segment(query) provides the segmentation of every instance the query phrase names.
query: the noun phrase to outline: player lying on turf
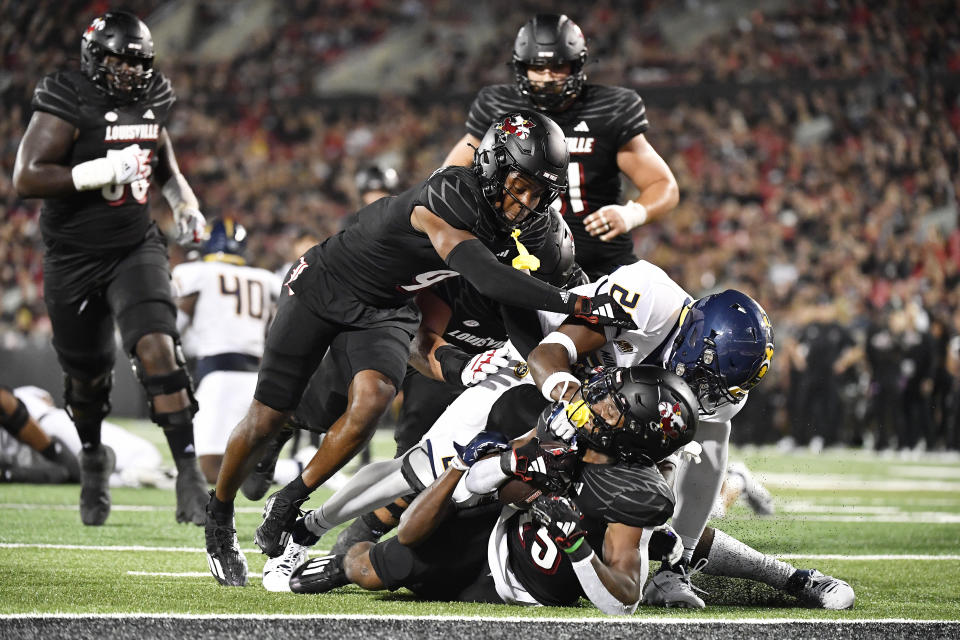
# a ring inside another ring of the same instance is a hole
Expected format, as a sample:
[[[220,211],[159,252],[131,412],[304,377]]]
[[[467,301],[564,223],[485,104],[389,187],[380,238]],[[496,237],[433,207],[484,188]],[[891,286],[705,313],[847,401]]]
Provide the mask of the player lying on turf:
[[[443,474],[414,501],[401,520],[398,536],[377,544],[357,543],[344,555],[313,559],[297,569],[290,580],[293,592],[319,594],[343,583],[341,576],[369,590],[408,588],[423,598],[532,605],[569,606],[586,597],[607,615],[629,615],[637,608],[648,570],[647,551],[654,529],[664,524],[673,510],[673,494],[654,463],[692,440],[697,425],[696,398],[683,380],[657,366],[612,369],[591,381],[582,392],[593,418],[579,429],[575,451],[540,445],[539,438],[479,460],[488,451],[504,447],[486,431],[466,445]],[[530,510],[506,506],[489,498],[498,488],[514,478],[531,483],[521,503]],[[537,422],[541,436],[545,435],[554,410],[548,406]],[[461,510],[456,507],[455,494],[477,499]],[[527,402],[523,394],[512,394],[514,401]],[[526,414],[526,407],[517,407],[516,415]]]

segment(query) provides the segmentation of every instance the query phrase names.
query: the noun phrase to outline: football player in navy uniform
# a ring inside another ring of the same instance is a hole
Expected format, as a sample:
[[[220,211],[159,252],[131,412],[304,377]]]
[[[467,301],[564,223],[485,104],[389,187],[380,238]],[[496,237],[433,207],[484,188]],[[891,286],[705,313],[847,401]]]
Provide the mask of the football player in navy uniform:
[[[459,273],[481,293],[504,304],[576,315],[597,323],[634,326],[632,320],[608,297],[577,297],[499,262],[495,254],[508,249],[512,235],[541,217],[565,186],[569,158],[562,130],[546,116],[530,111],[504,114],[493,121],[476,152],[473,167],[446,167],[400,195],[378,200],[360,212],[358,223],[309,250],[289,271],[283,285],[277,314],[269,333],[254,400],[247,414],[232,432],[216,487],[207,509],[206,541],[210,570],[220,583],[239,587],[246,583],[247,567],[233,528],[233,502],[240,485],[299,402],[306,384],[324,357],[339,359],[350,380],[345,411],[330,428],[319,449],[300,476],[268,498],[255,541],[268,557],[280,556],[299,507],[313,491],[352,458],[372,435],[372,430],[400,387],[421,314],[412,300],[418,292]]]
[[[568,188],[561,198],[563,214],[574,235],[578,261],[593,281],[621,266],[636,261],[630,231],[650,220],[660,218],[675,207],[679,199],[679,190],[670,168],[645,138],[649,125],[643,101],[634,90],[618,87],[586,83],[587,45],[580,28],[565,15],[548,14],[535,16],[519,30],[513,49],[514,84],[491,85],[481,89],[472,104],[466,124],[467,133],[450,151],[445,161],[446,165],[468,165],[472,160],[472,148],[478,144],[492,118],[509,111],[533,108],[548,115],[563,129],[571,156],[567,177]],[[637,199],[620,204],[620,172],[625,174],[641,192]]]
[[[655,464],[692,440],[697,426],[696,397],[681,378],[653,365],[609,370],[586,385],[584,396],[595,418],[578,430],[578,464],[570,467],[564,459],[570,454],[525,438],[515,442],[523,446],[501,450],[489,432],[482,432],[413,503],[401,522],[398,536],[378,544],[357,544],[347,554],[315,558],[297,568],[289,582],[293,592],[317,594],[343,582],[342,576],[367,589],[396,589],[404,586],[423,597],[450,600],[496,602],[525,605],[570,606],[585,596],[605,614],[628,615],[635,611],[648,570],[648,546],[656,528],[664,524],[673,512],[674,496]],[[472,501],[469,508],[455,509],[459,484],[475,496],[489,495],[513,478],[527,482],[540,491],[553,487],[555,492],[535,497],[528,511],[494,502]],[[515,393],[509,397],[518,404],[513,414],[523,415],[531,399],[538,407],[544,404],[535,394]],[[552,416],[552,408],[548,406],[538,421],[541,435]]]
[[[111,11],[93,20],[81,41],[81,69],[55,72],[40,80],[32,101],[34,111],[19,148],[14,169],[14,185],[20,197],[43,197],[40,225],[46,250],[44,262],[45,300],[53,330],[53,343],[65,375],[65,402],[82,440],[80,513],[85,525],[102,525],[111,511],[108,479],[116,461],[114,451],[100,443],[101,422],[109,412],[115,349],[114,321],[148,398],[151,419],[163,428],[178,470],[176,520],[203,525],[207,486],[197,464],[194,448],[192,417],[196,410],[191,381],[180,352],[165,239],[149,215],[148,192],[153,174],[172,208],[182,244],[201,241],[205,224],[195,196],[178,167],[166,125],[176,97],[168,79],[153,69],[154,49],[147,25],[129,12]]]

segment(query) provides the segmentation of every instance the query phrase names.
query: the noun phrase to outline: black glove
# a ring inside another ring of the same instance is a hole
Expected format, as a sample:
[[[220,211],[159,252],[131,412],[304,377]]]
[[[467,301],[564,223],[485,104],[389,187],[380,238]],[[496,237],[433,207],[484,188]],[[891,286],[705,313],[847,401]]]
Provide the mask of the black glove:
[[[567,497],[555,495],[543,495],[536,499],[531,506],[530,511],[534,521],[542,525],[559,548],[571,556],[572,561],[576,561],[587,557],[592,551],[585,539],[586,532],[580,525],[582,516],[574,503]]]
[[[574,313],[574,317],[592,324],[628,329],[636,329],[637,327],[633,320],[609,294],[601,294],[590,298],[581,298],[580,312]]]
[[[506,451],[510,446],[505,436],[499,432],[495,431],[481,431],[460,451],[459,446],[455,444],[455,448],[458,449],[458,453],[461,460],[469,467],[482,458],[493,453]]]
[[[501,470],[506,474],[548,492],[565,492],[571,483],[578,460],[577,452],[564,446],[541,446],[539,438],[535,437],[523,446],[503,452],[500,459]]]

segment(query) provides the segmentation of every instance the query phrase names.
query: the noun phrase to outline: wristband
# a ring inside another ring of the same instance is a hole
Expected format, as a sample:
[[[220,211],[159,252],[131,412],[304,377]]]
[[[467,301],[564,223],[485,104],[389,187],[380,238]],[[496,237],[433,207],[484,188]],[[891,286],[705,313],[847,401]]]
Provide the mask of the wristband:
[[[461,374],[464,368],[470,360],[472,356],[455,346],[448,344],[444,344],[434,350],[434,357],[440,365],[442,375],[445,382],[459,388],[464,388]]]
[[[113,163],[106,158],[100,158],[81,163],[72,168],[71,173],[74,186],[78,192],[98,189],[114,183],[115,173]]]
[[[563,346],[567,352],[569,365],[576,362],[578,357],[578,351],[571,337],[564,333],[558,331],[554,331],[544,337],[540,344],[557,344]]]
[[[571,383],[580,386],[580,381],[573,375],[569,372],[565,371],[559,371],[551,374],[545,379],[540,388],[542,395],[549,401],[555,401],[551,394],[552,390],[559,384],[563,384],[558,400],[562,400],[564,395]]]
[[[571,547],[563,549],[572,562],[576,563],[587,559],[594,554],[592,549],[585,536],[583,536],[576,541]]]
[[[464,462],[458,457],[455,457],[450,460],[449,467],[454,469],[458,471],[464,472],[469,469],[468,465]]]
[[[619,212],[628,231],[629,230],[641,226],[648,220],[648,212],[645,206],[635,201],[627,201]]]

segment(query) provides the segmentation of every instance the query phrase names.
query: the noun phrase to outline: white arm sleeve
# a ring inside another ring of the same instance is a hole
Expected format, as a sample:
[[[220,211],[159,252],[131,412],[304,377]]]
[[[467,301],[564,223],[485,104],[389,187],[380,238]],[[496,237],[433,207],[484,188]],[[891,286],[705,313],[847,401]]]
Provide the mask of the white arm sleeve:
[[[571,337],[558,331],[555,331],[550,333],[541,340],[540,344],[558,344],[564,347],[568,356],[568,364],[572,364],[577,361],[578,357],[577,349]]]
[[[591,553],[589,557],[580,561],[571,563],[580,583],[591,602],[602,612],[609,615],[632,615],[636,610],[640,599],[630,604],[625,604],[611,594],[604,585],[592,564],[595,553]],[[652,530],[644,528],[639,547],[639,551],[642,561],[642,568],[639,582],[641,589],[646,581],[649,569],[649,563],[647,549]]]

